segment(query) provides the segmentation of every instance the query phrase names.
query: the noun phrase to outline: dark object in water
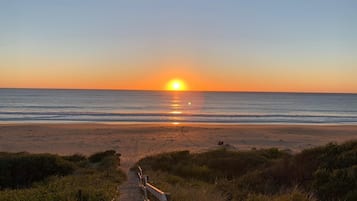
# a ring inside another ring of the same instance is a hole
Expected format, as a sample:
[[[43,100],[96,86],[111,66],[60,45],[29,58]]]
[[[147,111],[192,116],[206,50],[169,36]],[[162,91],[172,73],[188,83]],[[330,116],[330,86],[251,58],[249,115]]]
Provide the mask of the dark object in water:
[[[223,145],[225,143],[222,141],[218,141],[218,145]]]

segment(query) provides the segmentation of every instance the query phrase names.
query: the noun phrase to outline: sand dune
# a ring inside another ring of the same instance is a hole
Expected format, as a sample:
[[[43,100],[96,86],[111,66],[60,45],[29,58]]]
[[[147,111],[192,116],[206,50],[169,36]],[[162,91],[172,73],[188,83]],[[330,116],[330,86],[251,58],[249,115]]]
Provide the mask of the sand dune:
[[[218,147],[217,142],[222,141],[232,147],[241,150],[255,148],[277,147],[283,149],[289,149],[295,152],[306,148],[331,142],[339,142],[357,138],[357,126],[326,126],[304,125],[205,125],[189,124],[181,125],[159,124],[56,124],[2,124],[0,127],[0,151],[14,152],[25,151],[38,153],[45,152],[63,154],[80,153],[87,154],[108,149],[112,149],[116,150],[122,154],[122,164],[125,169],[141,158],[148,155],[163,152],[177,150],[184,150],[201,151]]]

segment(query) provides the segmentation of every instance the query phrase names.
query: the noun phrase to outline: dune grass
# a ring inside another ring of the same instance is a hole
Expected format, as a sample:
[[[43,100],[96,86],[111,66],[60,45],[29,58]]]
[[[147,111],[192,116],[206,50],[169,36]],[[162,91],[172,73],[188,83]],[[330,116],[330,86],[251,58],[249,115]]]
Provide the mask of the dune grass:
[[[117,187],[125,178],[125,174],[118,169],[119,161],[119,156],[113,151],[107,151],[94,154],[88,158],[82,155],[62,156],[47,154],[9,153],[0,153],[0,178],[1,184],[0,189],[0,201],[79,201],[109,201],[118,195]]]
[[[234,200],[263,201],[267,200],[280,201],[313,201],[317,200],[326,201],[350,201],[357,200],[357,141],[350,141],[342,144],[331,143],[324,146],[308,149],[294,155],[278,149],[269,149],[245,151],[234,151],[221,149],[200,153],[192,153],[185,151],[166,153],[144,158],[138,162],[153,183],[166,191],[171,192],[173,201],[182,201],[197,200],[198,196],[206,196],[203,200],[211,201],[226,200]]]

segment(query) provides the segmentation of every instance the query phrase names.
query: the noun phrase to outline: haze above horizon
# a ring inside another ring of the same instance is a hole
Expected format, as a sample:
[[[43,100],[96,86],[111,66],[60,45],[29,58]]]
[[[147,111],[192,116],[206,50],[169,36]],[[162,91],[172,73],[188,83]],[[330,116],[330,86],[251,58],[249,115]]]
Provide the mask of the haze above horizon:
[[[92,89],[164,90],[170,80],[178,79],[183,80],[188,90],[203,91],[305,92],[357,93],[357,11],[357,2],[348,0],[336,1],[282,1],[223,1],[217,2],[209,0],[187,1],[119,1],[109,0],[104,2],[91,0],[85,1],[42,0],[26,1],[0,1],[0,88],[57,88]]]

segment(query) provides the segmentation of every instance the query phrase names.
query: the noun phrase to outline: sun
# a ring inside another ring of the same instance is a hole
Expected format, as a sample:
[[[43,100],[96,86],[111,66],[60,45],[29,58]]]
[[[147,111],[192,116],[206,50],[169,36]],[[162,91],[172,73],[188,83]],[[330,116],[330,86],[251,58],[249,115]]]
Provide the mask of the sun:
[[[187,89],[186,85],[184,81],[180,79],[173,79],[169,81],[166,87],[167,90],[176,91],[182,91]]]

